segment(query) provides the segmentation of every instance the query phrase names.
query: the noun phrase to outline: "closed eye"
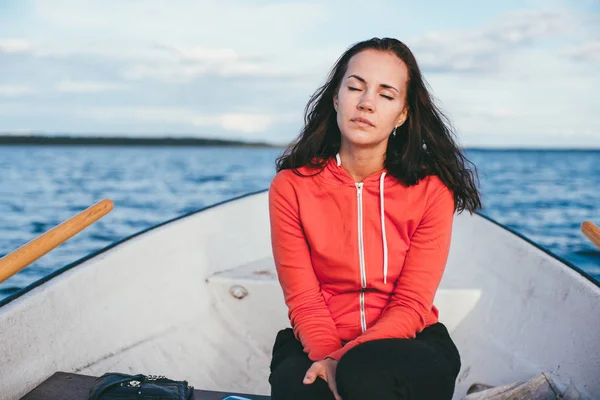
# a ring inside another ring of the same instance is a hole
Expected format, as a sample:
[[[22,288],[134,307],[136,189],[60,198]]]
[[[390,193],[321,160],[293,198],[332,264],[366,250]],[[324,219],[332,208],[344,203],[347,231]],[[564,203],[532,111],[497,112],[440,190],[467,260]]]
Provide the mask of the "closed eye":
[[[348,90],[351,91],[361,91],[361,89],[356,87],[348,86]],[[391,96],[386,95],[382,94],[381,96],[389,100],[393,100],[394,98]]]

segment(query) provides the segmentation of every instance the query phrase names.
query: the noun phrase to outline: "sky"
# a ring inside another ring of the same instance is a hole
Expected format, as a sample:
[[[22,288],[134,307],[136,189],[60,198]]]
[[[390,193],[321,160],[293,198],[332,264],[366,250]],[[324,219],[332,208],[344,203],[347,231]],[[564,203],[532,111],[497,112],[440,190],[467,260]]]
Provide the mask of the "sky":
[[[374,37],[393,37],[405,42],[414,53],[437,102],[455,126],[458,144],[468,147],[537,147],[600,148],[600,0],[425,1],[380,0],[356,1],[179,0],[0,0],[0,132],[148,137],[202,137],[288,143],[300,133],[307,100],[324,81],[335,61],[351,44]]]

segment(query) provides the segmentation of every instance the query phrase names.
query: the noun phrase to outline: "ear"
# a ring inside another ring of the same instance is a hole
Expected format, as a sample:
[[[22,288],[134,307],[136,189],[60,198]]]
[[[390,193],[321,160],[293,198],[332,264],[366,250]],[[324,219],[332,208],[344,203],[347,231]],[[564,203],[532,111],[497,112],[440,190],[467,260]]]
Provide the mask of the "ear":
[[[336,92],[333,97],[333,105],[336,112],[338,111],[338,96]]]
[[[408,116],[408,107],[405,107],[401,113],[396,123],[396,127],[403,125],[406,120]]]

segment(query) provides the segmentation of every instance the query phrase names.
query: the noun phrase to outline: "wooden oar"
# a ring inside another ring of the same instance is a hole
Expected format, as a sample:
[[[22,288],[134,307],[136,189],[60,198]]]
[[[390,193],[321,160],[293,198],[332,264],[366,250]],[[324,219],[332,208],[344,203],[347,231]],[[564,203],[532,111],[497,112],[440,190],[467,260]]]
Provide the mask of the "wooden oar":
[[[600,249],[600,228],[590,221],[584,221],[581,225],[581,230],[584,235],[593,243]]]
[[[110,212],[113,208],[113,201],[104,199],[46,232],[0,259],[0,283],[6,280],[53,249],[61,244]]]

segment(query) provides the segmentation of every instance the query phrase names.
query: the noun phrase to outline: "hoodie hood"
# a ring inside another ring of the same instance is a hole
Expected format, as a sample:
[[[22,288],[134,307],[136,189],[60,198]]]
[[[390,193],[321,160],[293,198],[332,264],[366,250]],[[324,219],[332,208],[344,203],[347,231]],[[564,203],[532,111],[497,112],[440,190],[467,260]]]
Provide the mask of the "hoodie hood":
[[[327,160],[323,169],[318,175],[328,184],[343,185],[348,185],[354,187],[357,183],[354,179],[343,167],[339,153]],[[387,175],[388,172],[386,168],[371,174],[363,179],[361,183],[372,188],[374,184],[378,185],[382,174]],[[389,187],[399,182],[391,176],[387,176],[387,178],[384,178],[384,184]]]

